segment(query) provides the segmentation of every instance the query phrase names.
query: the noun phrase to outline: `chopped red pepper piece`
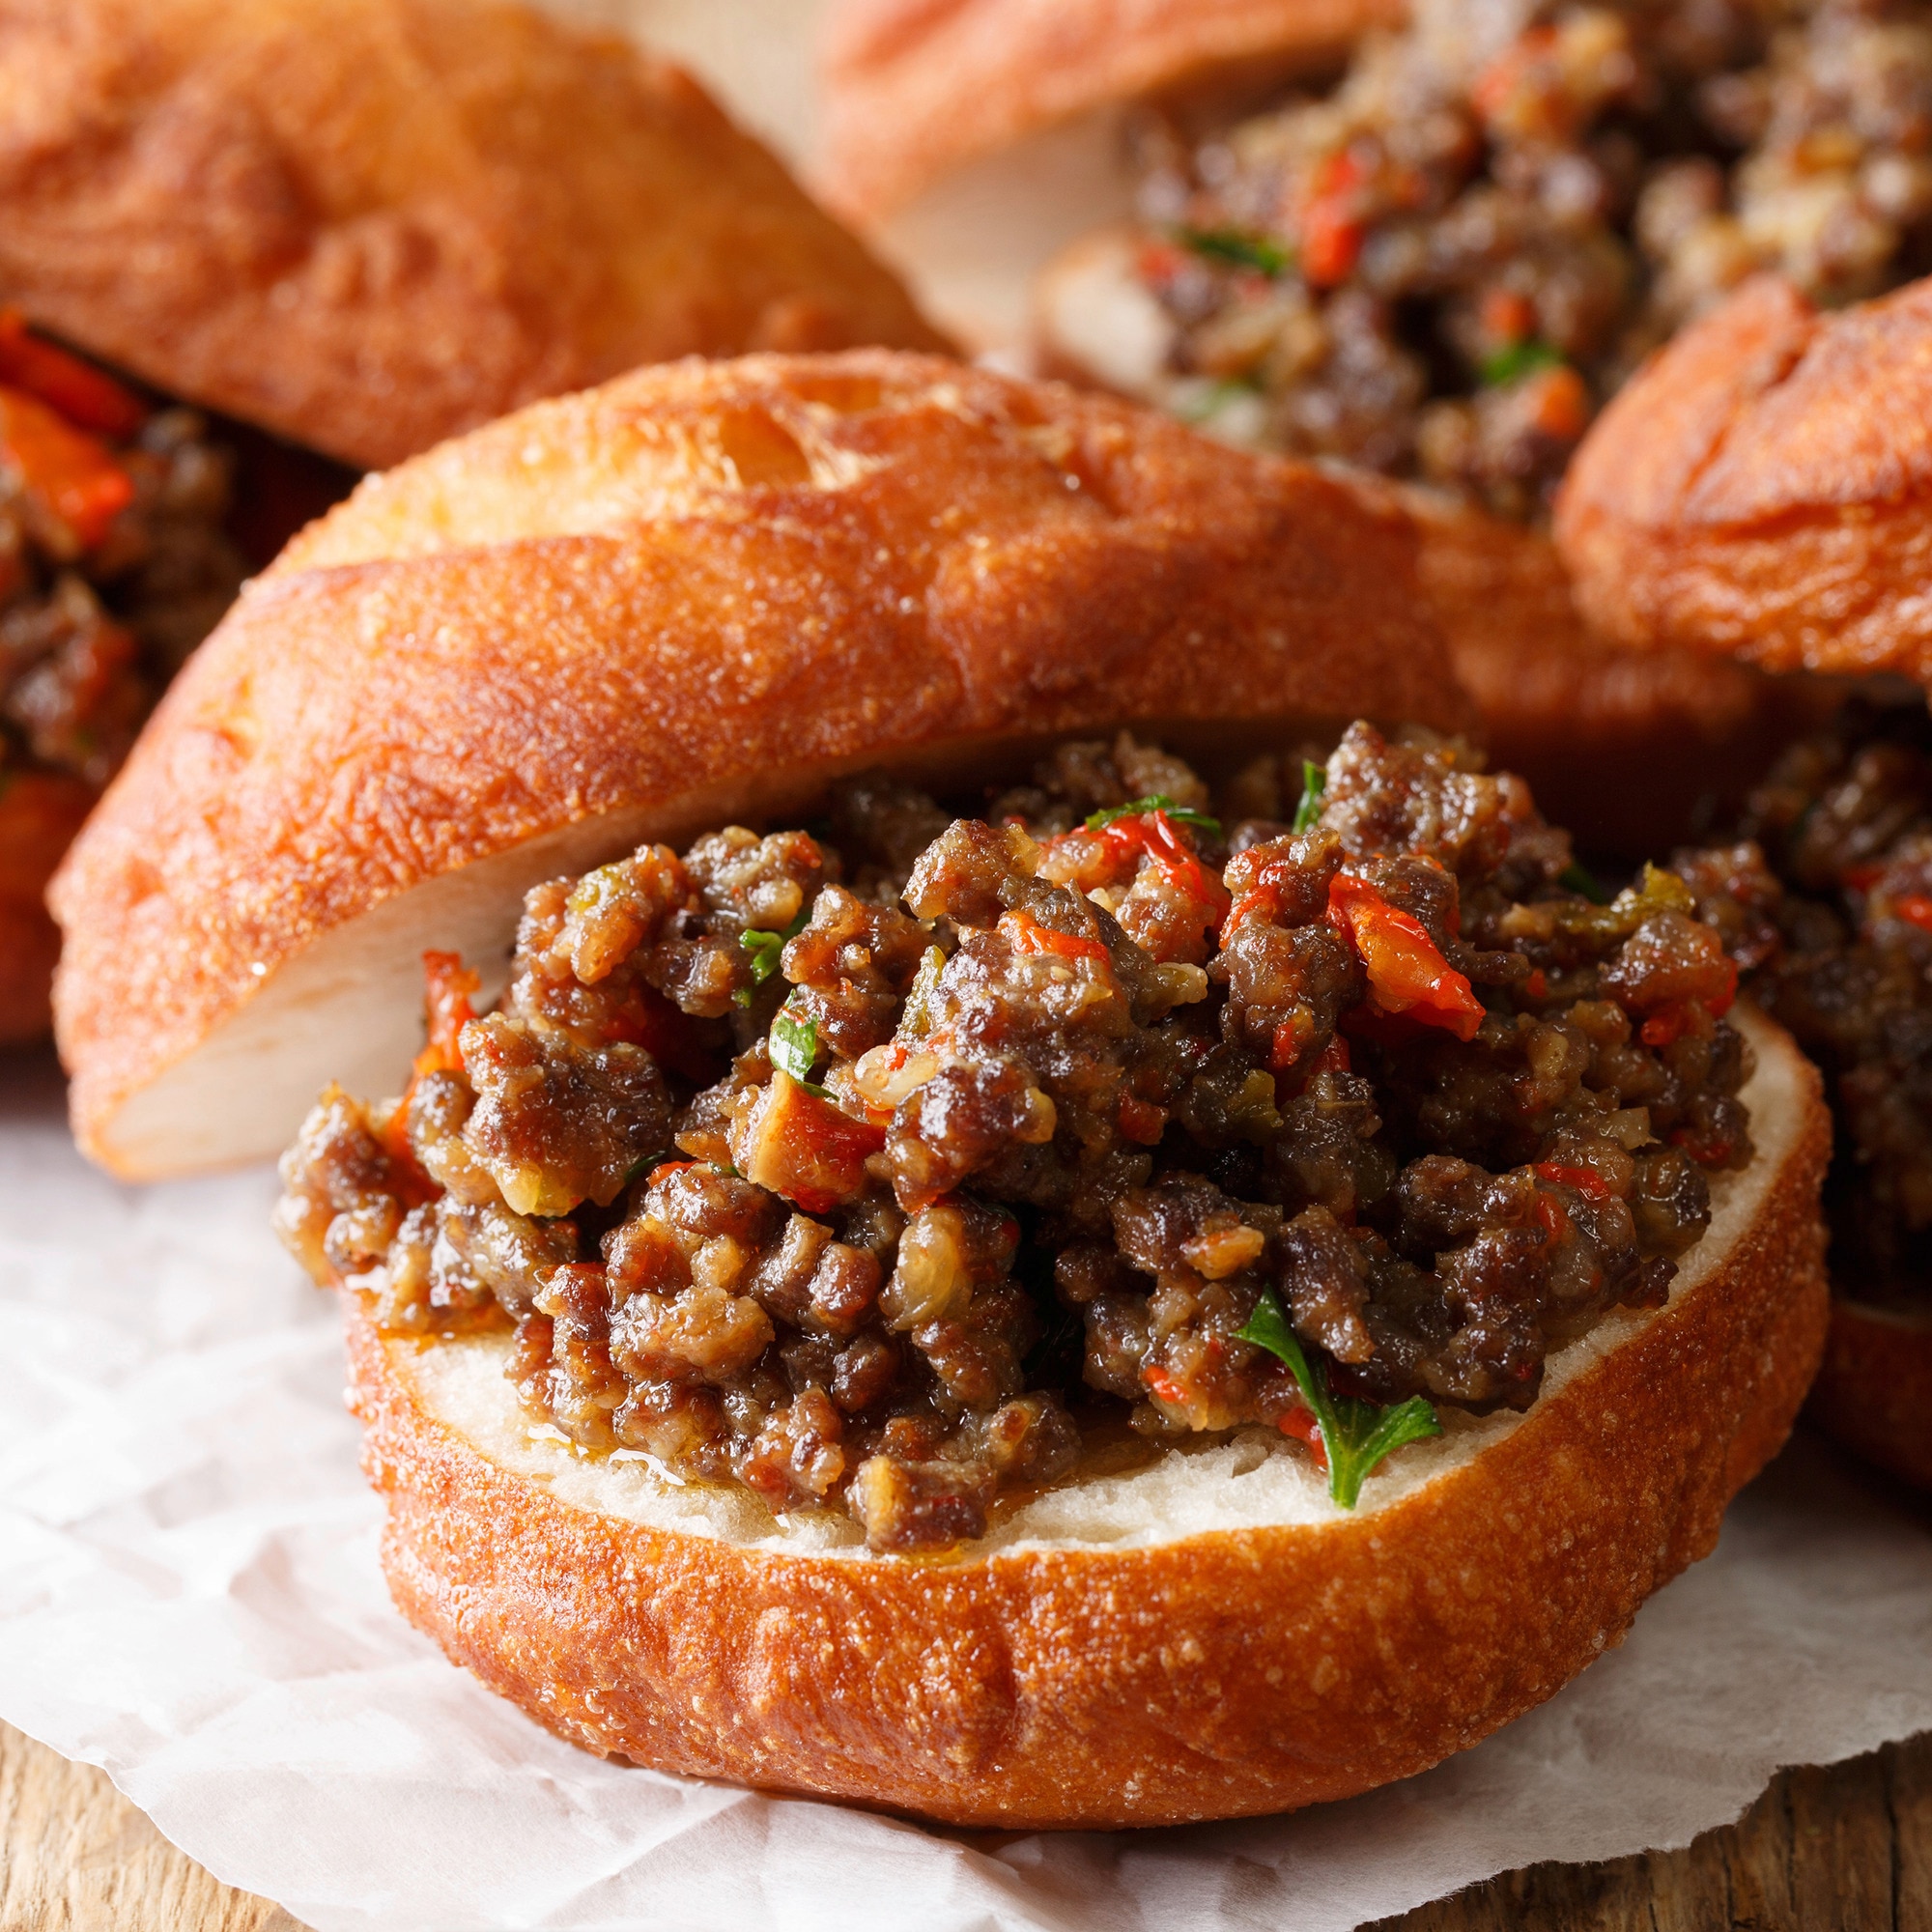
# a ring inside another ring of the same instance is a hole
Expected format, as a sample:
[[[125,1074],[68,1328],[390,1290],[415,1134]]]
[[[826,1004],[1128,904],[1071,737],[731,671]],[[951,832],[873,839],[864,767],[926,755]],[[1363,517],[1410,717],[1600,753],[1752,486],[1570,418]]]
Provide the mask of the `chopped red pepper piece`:
[[[695,1167],[696,1162],[690,1160],[673,1160],[661,1163],[652,1169],[646,1179],[646,1186],[655,1187],[675,1175]]]
[[[1892,900],[1892,909],[1894,916],[1928,931],[1932,931],[1932,898],[1922,895],[1907,895]]]
[[[24,314],[14,307],[0,308],[0,382],[31,394],[55,410],[72,425],[122,441],[133,436],[147,420],[148,411],[139,399],[123,384],[71,353],[30,332]]]
[[[1374,886],[1350,874],[1339,872],[1330,883],[1328,916],[1331,924],[1350,939],[1367,972],[1373,1006],[1380,1012],[1444,1028],[1465,1042],[1474,1037],[1485,1015],[1466,977],[1450,967],[1419,921],[1389,903]]]
[[[431,951],[422,955],[425,982],[425,1004],[429,1040],[414,1062],[415,1075],[461,1070],[464,1065],[457,1040],[463,1026],[475,1017],[470,998],[480,989],[479,974],[464,967],[460,953]]]
[[[1281,1433],[1302,1441],[1309,1449],[1318,1468],[1325,1470],[1329,1464],[1318,1419],[1312,1410],[1304,1406],[1297,1406],[1279,1418],[1277,1426]]]
[[[1366,234],[1358,204],[1363,172],[1352,156],[1346,152],[1329,156],[1318,171],[1308,202],[1304,205],[1300,224],[1300,267],[1305,279],[1316,288],[1331,287],[1345,280],[1355,266]]]
[[[7,461],[19,470],[24,486],[70,526],[84,547],[93,548],[102,540],[117,515],[134,498],[133,481],[99,439],[74,427],[51,407],[22,390],[0,384],[0,445]]]
[[[1602,1202],[1614,1198],[1611,1188],[1594,1169],[1584,1166],[1548,1161],[1534,1164],[1533,1173],[1552,1183],[1569,1186],[1591,1201]]]
[[[998,928],[1015,952],[1028,955],[1051,955],[1068,959],[1090,959],[1110,969],[1111,959],[1105,945],[1096,940],[1063,933],[1043,925],[1030,914],[1020,911],[1003,913]]]

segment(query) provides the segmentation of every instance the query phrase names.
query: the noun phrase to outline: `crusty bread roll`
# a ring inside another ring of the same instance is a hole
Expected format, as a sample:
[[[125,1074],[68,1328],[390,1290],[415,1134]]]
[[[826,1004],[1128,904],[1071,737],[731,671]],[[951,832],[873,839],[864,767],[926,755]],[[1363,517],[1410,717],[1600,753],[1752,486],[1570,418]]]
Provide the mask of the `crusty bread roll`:
[[[1582,850],[1632,862],[1671,849],[1719,814],[1737,808],[1778,750],[1804,731],[1821,726],[1843,696],[1841,685],[1810,677],[1781,678],[1688,649],[1646,652],[1609,642],[1583,623],[1556,551],[1547,533],[1471,510],[1445,508],[1423,490],[1400,492],[1422,528],[1421,578],[1434,613],[1444,630],[1458,675],[1477,705],[1492,765],[1527,778],[1547,817],[1571,829]]]
[[[583,386],[648,360],[747,350],[942,346],[895,278],[806,197],[767,150],[734,126],[684,71],[614,36],[587,34],[509,0],[0,0],[0,300],[171,394],[226,412],[362,468],[385,466],[532,398]]]
[[[864,218],[886,214],[952,166],[1008,144],[1032,130],[1155,92],[1242,72],[1284,73],[1343,50],[1366,28],[1398,20],[1406,9],[1389,0],[835,0],[825,41],[826,187],[836,206]]]
[[[1696,647],[1774,668],[1902,672],[1923,683],[1932,677],[1932,624],[1923,591],[1932,563],[1932,280],[1836,314],[1821,315],[1784,280],[1760,276],[1671,343],[1612,401],[1577,452],[1557,506],[1555,532],[1586,617],[1607,635],[1635,644]]]
[[[583,1458],[530,1425],[502,1371],[503,1337],[426,1343],[383,1338],[351,1297],[352,1399],[368,1426],[365,1466],[389,1502],[384,1565],[405,1613],[486,1682],[580,1745],[682,1772],[841,1797],[971,1826],[1135,1826],[1264,1812],[1345,1796],[1427,1767],[1542,1700],[1621,1637],[1645,1596],[1713,1547],[1724,1504],[1782,1442],[1817,1361],[1827,1319],[1815,1197],[1831,1138],[1816,1073],[1771,1022],[1740,1011],[1759,1065],[1745,1093],[1758,1151],[1749,1169],[1715,1183],[1713,1220],[1660,1311],[1617,1313],[1558,1354],[1526,1415],[1444,1415],[1448,1431],[1372,1475],[1353,1517],[1335,1509],[1307,1461],[1249,1436],[1037,1495],[949,1560],[912,1562],[828,1541],[827,1513],[780,1520],[736,1486],[665,1485],[643,1462]]]
[[[503,958],[524,889],[652,838],[802,807],[834,775],[870,766],[1025,765],[1042,740],[1149,720],[1176,749],[1228,755],[1362,713],[1459,728],[1470,715],[1415,593],[1413,530],[1406,518],[1302,466],[1228,451],[1133,407],[918,356],[865,354],[666,366],[517,414],[365,484],[255,582],[173,687],[56,881],[51,897],[67,937],[55,1006],[81,1145],[119,1174],[144,1177],[275,1151],[326,1080],[392,1092],[418,1042],[419,952],[432,944],[488,963]]]
[[[1823,1363],[1809,1400],[1809,1412],[1830,1434],[1868,1461],[1919,1487],[1932,1489],[1932,1319],[1925,1314],[1879,1307],[1841,1294],[1833,1303],[1830,1334]]]

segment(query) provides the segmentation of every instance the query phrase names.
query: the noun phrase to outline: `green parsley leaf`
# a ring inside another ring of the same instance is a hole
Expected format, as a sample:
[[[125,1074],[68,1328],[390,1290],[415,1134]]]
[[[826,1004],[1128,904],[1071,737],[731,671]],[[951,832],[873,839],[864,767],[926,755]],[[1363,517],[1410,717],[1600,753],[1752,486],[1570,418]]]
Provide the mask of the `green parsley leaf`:
[[[1291,266],[1292,258],[1288,251],[1268,239],[1233,228],[1208,229],[1182,227],[1176,232],[1176,239],[1182,245],[1203,258],[1255,270],[1268,277],[1278,277]]]
[[[1557,884],[1566,890],[1578,895],[1601,906],[1610,904],[1612,895],[1581,862],[1573,861],[1557,876]]]
[[[1180,806],[1169,795],[1154,793],[1121,806],[1100,810],[1089,815],[1084,824],[1090,830],[1100,830],[1122,819],[1159,810],[1175,821],[1199,829],[1211,838],[1219,838],[1222,827],[1219,820],[1197,810]]]
[[[1495,387],[1507,385],[1538,370],[1561,365],[1567,358],[1551,345],[1531,339],[1509,344],[1486,358],[1480,368],[1481,380],[1486,386]]]
[[[1303,789],[1292,825],[1293,833],[1301,834],[1313,828],[1321,816],[1326,782],[1325,769],[1312,760],[1303,759]]]
[[[750,956],[754,982],[762,984],[778,971],[784,944],[804,930],[810,916],[810,908],[802,910],[783,929],[773,931],[747,927],[741,934],[740,944]]]
[[[787,1004],[774,1018],[769,1040],[769,1052],[773,1065],[808,1091],[825,1098],[826,1089],[811,1082],[810,1075],[818,1056],[817,1026],[815,1019],[795,1014]]]
[[[1405,1443],[1441,1435],[1441,1425],[1432,1405],[1419,1396],[1387,1407],[1328,1392],[1325,1375],[1314,1370],[1273,1293],[1264,1292],[1238,1338],[1271,1352],[1288,1365],[1318,1423],[1328,1463],[1330,1498],[1346,1510],[1356,1506],[1362,1482],[1383,1459]]]

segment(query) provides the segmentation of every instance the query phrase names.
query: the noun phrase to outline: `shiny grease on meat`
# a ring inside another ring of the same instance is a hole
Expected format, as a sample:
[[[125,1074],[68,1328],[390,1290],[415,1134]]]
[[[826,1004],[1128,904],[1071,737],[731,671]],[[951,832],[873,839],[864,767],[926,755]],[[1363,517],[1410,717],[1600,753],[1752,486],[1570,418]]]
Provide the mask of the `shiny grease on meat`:
[[[881,1552],[943,1548],[983,1533],[997,1500],[1067,1476],[1084,1446],[1128,1430],[1151,1452],[1254,1428],[1322,1454],[1306,1396],[1287,1361],[1244,1334],[1271,1303],[1335,1397],[1491,1410],[1533,1402],[1548,1351],[1616,1306],[1655,1306],[1709,1218],[1709,1174],[1748,1160],[1747,1047],[1724,1019],[1737,971],[1679,880],[1658,870],[1607,906],[1578,891],[1566,836],[1543,824],[1520,780],[1484,774],[1456,744],[1353,726],[1305,790],[1297,761],[1257,760],[1215,802],[1186,764],[1134,740],[1063,747],[1023,785],[963,818],[883,780],[849,786],[816,831],[723,829],[678,856],[661,845],[528,895],[505,997],[478,1018],[457,961],[432,954],[432,1038],[403,1097],[374,1106],[331,1089],[284,1158],[279,1231],[319,1280],[363,1291],[393,1332],[514,1323],[510,1372],[530,1413],[588,1451],[641,1451],[680,1477],[744,1483],[779,1510],[842,1506]]]

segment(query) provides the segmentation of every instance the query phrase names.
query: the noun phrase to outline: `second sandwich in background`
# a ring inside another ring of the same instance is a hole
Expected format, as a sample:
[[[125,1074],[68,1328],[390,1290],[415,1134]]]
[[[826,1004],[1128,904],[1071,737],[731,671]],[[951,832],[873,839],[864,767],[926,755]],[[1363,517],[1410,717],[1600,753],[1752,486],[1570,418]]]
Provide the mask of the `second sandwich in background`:
[[[682,71],[612,36],[592,35],[498,0],[254,0],[218,7],[170,0],[0,0],[0,1041],[43,1032],[56,935],[39,902],[50,870],[165,681],[227,606],[243,577],[370,468],[381,468],[531,398],[591,384],[643,361],[758,347],[938,346],[902,288]]]

